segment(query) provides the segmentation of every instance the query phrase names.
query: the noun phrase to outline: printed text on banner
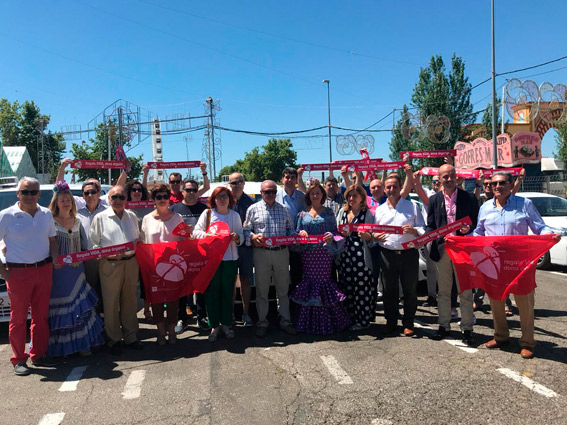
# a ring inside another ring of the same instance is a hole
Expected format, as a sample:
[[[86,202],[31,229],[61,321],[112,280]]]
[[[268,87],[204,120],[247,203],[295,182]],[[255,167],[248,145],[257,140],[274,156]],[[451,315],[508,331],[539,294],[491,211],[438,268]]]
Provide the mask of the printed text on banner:
[[[409,249],[424,245],[431,241],[438,239],[448,234],[460,229],[463,225],[471,225],[472,223],[469,217],[467,216],[448,225],[439,228],[420,237],[414,239],[410,241],[402,243],[402,247],[405,249]]]

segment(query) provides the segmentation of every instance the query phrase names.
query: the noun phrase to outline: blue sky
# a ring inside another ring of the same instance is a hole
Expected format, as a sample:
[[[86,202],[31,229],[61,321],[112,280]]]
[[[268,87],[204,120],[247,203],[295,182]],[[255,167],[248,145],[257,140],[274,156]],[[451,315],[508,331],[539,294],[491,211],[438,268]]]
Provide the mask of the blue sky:
[[[491,75],[490,1],[387,2],[383,1],[288,1],[202,2],[141,0],[85,1],[0,1],[0,41],[4,49],[0,59],[0,96],[11,100],[34,100],[52,119],[49,130],[58,131],[66,125],[79,125],[83,128],[107,106],[122,98],[164,119],[181,114],[202,115],[205,98],[220,99],[222,110],[217,114],[222,127],[267,132],[296,130],[327,125],[327,88],[322,79],[330,79],[332,125],[363,129],[409,101],[421,66],[426,66],[432,54],[441,54],[448,65],[453,52],[464,58],[469,79],[473,86]],[[497,73],[545,62],[565,55],[566,38],[563,22],[567,12],[566,1],[545,1],[545,7],[530,1],[496,1]],[[201,159],[202,130],[185,135],[164,135],[164,160]],[[265,144],[268,138],[222,131],[222,165],[230,165],[255,146]],[[293,139],[299,162],[325,162],[329,156],[325,129],[310,134],[325,136],[317,139]],[[567,83],[567,60],[510,76],[538,82]],[[374,133],[375,150],[371,157],[388,157],[390,132]],[[473,91],[474,110],[483,109],[490,99],[491,86],[488,82]],[[129,152],[151,160],[151,142],[149,138]],[[544,139],[543,154],[550,156],[556,143],[550,131]],[[373,128],[388,129],[393,125],[391,116]],[[203,124],[203,119],[193,120],[194,127]],[[503,77],[497,79],[498,88],[506,82]],[[333,151],[333,159],[346,158]],[[190,136],[187,149],[184,136]],[[348,132],[333,130],[334,135]]]

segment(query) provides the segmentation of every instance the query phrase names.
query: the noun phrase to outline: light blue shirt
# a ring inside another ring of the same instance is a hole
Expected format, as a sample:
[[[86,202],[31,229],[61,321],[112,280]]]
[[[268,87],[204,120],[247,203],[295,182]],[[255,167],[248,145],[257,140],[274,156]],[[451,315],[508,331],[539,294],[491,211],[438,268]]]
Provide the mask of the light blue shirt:
[[[290,197],[285,190],[282,189],[277,191],[276,198],[276,202],[282,205],[288,209],[290,216],[293,222],[294,229],[297,225],[298,213],[305,210],[305,193],[296,189]]]
[[[477,226],[473,233],[474,236],[491,236],[514,235],[528,235],[528,228],[535,234],[552,234],[553,232],[544,222],[541,216],[531,200],[520,196],[510,195],[505,206],[500,211],[496,206],[494,198],[485,202],[481,207],[479,213]]]

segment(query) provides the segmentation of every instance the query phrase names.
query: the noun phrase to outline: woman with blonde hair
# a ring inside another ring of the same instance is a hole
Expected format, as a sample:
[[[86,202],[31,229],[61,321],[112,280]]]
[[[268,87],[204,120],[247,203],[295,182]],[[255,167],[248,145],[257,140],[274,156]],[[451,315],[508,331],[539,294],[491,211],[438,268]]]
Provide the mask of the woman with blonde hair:
[[[370,232],[360,232],[342,231],[342,236],[346,239],[344,248],[338,260],[339,283],[346,296],[345,306],[352,323],[350,330],[361,330],[369,327],[370,323],[375,318],[376,298],[376,287],[372,278],[372,259],[370,249],[372,245],[372,237]],[[345,204],[337,216],[337,224],[353,224],[374,223],[374,218],[368,209],[365,190],[359,185],[350,185],[344,193]]]
[[[76,353],[87,356],[91,354],[91,348],[105,343],[102,321],[95,309],[98,301],[95,291],[88,284],[85,277],[84,267],[82,263],[65,263],[61,268],[53,270],[53,283],[51,292],[49,313],[50,335],[48,350],[48,357],[67,356]],[[87,249],[88,241],[84,230],[76,214],[76,205],[68,185],[63,181],[58,181],[53,188],[54,194],[49,206],[54,219],[60,255],[70,254]]]

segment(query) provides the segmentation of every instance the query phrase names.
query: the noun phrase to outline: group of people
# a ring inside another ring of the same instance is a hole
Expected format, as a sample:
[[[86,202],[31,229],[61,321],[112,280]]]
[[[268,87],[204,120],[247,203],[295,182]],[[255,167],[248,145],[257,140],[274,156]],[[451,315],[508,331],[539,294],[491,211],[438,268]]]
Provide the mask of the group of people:
[[[0,238],[4,241],[6,264],[0,264],[0,273],[6,281],[11,302],[9,337],[13,353],[11,359],[16,375],[29,375],[28,357],[35,366],[55,366],[57,358],[74,354],[89,356],[92,348],[107,344],[112,354],[120,356],[123,348],[138,350],[144,348],[138,339],[138,282],[143,299],[145,290],[134,251],[83,262],[59,264],[58,255],[132,242],[149,244],[182,240],[173,230],[183,222],[192,238],[205,238],[210,225],[221,220],[229,227],[230,242],[221,262],[204,294],[189,294],[173,302],[144,305],[144,316],[157,326],[157,345],[173,344],[189,324],[188,306],[195,314],[200,328],[211,331],[207,339],[212,342],[222,336],[233,338],[235,282],[239,277],[244,326],[256,326],[256,336],[263,339],[269,331],[269,288],[274,284],[278,299],[279,329],[291,335],[301,332],[326,335],[348,328],[354,331],[368,328],[375,319],[377,297],[382,295],[386,324],[382,332],[387,335],[398,333],[399,300],[403,296],[402,334],[413,337],[417,302],[419,255],[417,248],[404,249],[402,244],[467,216],[473,224],[461,227],[455,234],[461,236],[528,234],[528,229],[537,234],[551,233],[530,201],[512,194],[515,188],[509,174],[495,173],[491,179],[478,180],[485,189],[486,201],[480,208],[478,198],[459,187],[455,168],[450,163],[440,167],[430,193],[422,187],[418,175],[406,164],[404,182],[399,174],[391,173],[365,186],[360,172],[351,176],[343,169],[344,187],[331,175],[322,184],[317,180],[303,181],[301,169],[285,168],[282,173],[282,188],[269,179],[261,184],[261,200],[256,202],[244,192],[245,180],[241,173],[231,173],[227,186],[218,186],[204,204],[198,198],[210,188],[205,164],[201,164],[204,185],[173,172],[168,183],[147,188],[147,166],[142,181],[127,182],[125,172],[107,194],[101,196],[101,184],[94,178],[82,183],[82,197],[73,196],[63,177],[69,158],[62,161],[49,209],[37,204],[40,189],[38,180],[26,177],[19,181],[16,204],[0,212]],[[452,291],[460,294],[462,342],[474,345],[474,311],[472,290],[460,291],[454,267],[444,247],[443,237],[425,247],[434,282],[428,272],[428,302],[438,304],[439,326],[434,338],[446,338],[450,333]],[[522,327],[521,354],[525,359],[534,356],[534,294],[515,296]],[[490,299],[494,320],[494,338],[486,347],[497,348],[510,343],[504,302]],[[322,243],[281,245],[265,244],[265,238],[290,235],[321,236]],[[340,226],[366,223],[402,227],[403,234],[357,231]],[[153,200],[154,208],[127,209],[127,202]],[[254,324],[250,312],[252,278],[255,286],[257,319]],[[31,343],[25,352],[27,308],[31,307]],[[407,198],[412,189],[420,196],[425,208]]]

